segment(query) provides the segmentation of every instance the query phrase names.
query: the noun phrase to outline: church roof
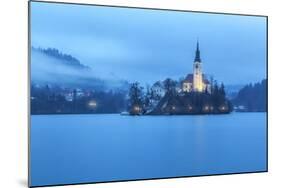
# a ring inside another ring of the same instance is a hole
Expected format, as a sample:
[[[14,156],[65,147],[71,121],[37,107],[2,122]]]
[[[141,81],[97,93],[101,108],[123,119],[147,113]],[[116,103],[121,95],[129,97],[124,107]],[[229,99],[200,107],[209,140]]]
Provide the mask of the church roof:
[[[159,81],[158,81],[154,83],[153,86],[154,87],[163,87],[163,84]]]
[[[193,74],[188,74],[184,80],[182,81],[184,82],[188,82],[192,83],[193,81]]]

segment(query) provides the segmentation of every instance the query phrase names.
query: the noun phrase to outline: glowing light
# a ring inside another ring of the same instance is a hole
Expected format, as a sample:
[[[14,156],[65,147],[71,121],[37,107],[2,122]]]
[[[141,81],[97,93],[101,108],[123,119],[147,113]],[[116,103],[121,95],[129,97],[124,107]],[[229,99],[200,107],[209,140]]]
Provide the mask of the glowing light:
[[[140,111],[140,107],[138,106],[134,106],[134,111],[139,112]]]
[[[220,107],[220,110],[223,111],[227,110],[227,107],[223,105],[223,106]]]
[[[188,110],[192,110],[192,106],[189,105],[188,108]]]
[[[94,108],[98,107],[97,106],[97,102],[93,100],[88,103],[89,107]]]
[[[209,106],[207,104],[204,108],[204,110],[208,111],[209,110]]]
[[[172,106],[172,109],[175,110],[177,108],[174,106]]]
[[[212,110],[211,106],[207,105],[204,105],[202,109],[204,112],[210,112],[208,111]]]

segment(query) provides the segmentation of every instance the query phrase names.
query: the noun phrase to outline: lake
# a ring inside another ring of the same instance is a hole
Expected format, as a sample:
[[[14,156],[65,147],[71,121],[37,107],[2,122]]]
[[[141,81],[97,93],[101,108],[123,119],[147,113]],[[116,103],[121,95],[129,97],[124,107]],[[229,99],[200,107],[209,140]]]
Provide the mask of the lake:
[[[266,113],[233,113],[224,115],[164,116],[122,116],[118,114],[76,115],[32,115],[30,132],[31,138],[31,167],[31,185],[70,184],[77,183],[156,178],[231,173],[267,171],[266,143]]]

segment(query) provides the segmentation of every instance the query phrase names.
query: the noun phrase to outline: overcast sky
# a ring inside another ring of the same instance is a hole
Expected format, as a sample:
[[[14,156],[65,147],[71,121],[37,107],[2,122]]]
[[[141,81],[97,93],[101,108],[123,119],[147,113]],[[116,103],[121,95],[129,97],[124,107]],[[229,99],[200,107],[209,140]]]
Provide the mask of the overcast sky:
[[[31,42],[33,46],[46,48],[51,47],[56,48],[65,53],[70,54],[79,59],[82,63],[91,67],[98,77],[122,79],[144,83],[150,83],[170,77],[176,79],[182,77],[191,72],[194,59],[197,37],[199,40],[204,73],[215,76],[214,78],[227,84],[245,84],[251,82],[256,82],[266,77],[266,19],[262,17],[255,17],[199,13],[120,8],[47,3],[31,2]]]

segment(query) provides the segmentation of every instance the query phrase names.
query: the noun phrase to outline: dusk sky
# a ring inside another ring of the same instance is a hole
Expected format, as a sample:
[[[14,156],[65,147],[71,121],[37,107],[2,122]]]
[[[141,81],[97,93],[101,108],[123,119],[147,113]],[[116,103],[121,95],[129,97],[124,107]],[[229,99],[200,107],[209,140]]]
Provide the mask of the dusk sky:
[[[245,84],[251,82],[256,82],[266,77],[266,17],[260,17],[185,12],[173,11],[167,11],[121,8],[47,3],[31,2],[31,43],[33,47],[56,48],[65,53],[70,54],[78,59],[84,64],[92,68],[96,76],[108,79],[124,79],[130,82],[137,81],[144,83],[153,83],[158,80],[163,80],[168,77],[176,79],[183,77],[192,72],[193,63],[197,39],[199,39],[204,74],[213,75],[215,79],[226,84]]]

